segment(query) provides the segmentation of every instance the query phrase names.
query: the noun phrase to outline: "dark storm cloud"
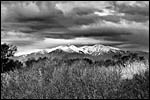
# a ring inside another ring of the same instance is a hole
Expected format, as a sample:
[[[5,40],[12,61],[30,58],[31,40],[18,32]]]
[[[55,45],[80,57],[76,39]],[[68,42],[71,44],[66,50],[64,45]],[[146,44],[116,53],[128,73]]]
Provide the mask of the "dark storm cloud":
[[[136,13],[135,15],[129,14],[125,14],[125,16],[122,16],[122,18],[130,21],[140,22],[144,22],[148,20],[149,20],[149,16],[137,15]]]
[[[143,10],[141,11],[134,9],[136,8],[131,6],[127,7],[125,5],[121,5],[117,8],[119,8],[119,12],[121,12],[125,13],[125,16],[114,15],[100,16],[94,15],[93,13],[97,11],[98,12],[102,12],[104,11],[97,8],[83,7],[74,7],[68,15],[70,16],[64,16],[63,11],[59,10],[61,9],[56,9],[55,6],[56,3],[50,3],[48,2],[50,7],[47,7],[47,2],[45,3],[46,9],[41,7],[42,5],[42,3],[38,2],[36,4],[36,2],[31,5],[28,4],[27,3],[25,7],[22,5],[18,5],[19,7],[10,7],[10,8],[7,15],[6,21],[10,21],[10,19],[13,21],[15,21],[11,23],[18,22],[19,24],[18,26],[16,25],[17,28],[22,27],[21,25],[20,27],[20,23],[23,23],[25,28],[27,28],[30,30],[22,30],[23,28],[20,30],[25,31],[32,33],[30,32],[35,31],[33,32],[46,29],[57,28],[59,32],[59,28],[63,28],[66,29],[69,27],[79,25],[88,25],[94,23],[98,20],[104,20],[117,23],[121,21],[121,19],[125,19],[127,20],[140,22],[141,21],[145,21],[150,17],[139,15],[136,14],[142,14],[142,12],[144,10],[144,12],[146,8],[143,8]],[[35,9],[32,11],[26,11],[29,9],[25,8],[26,6],[32,7]],[[133,11],[135,10],[132,14],[129,12],[127,12],[131,10],[130,9]],[[20,6],[23,6],[22,10],[21,10]],[[13,26],[12,24],[12,27],[15,27],[15,25]],[[20,8],[20,10],[16,9],[19,8]],[[3,2],[6,3],[7,5],[7,2]],[[10,4],[12,3],[10,2],[9,2]],[[106,8],[108,8],[107,5]],[[112,8],[113,7],[109,8],[112,9]],[[137,12],[141,12],[141,13],[139,13]],[[145,14],[147,11],[146,9],[146,11]],[[78,15],[80,16],[75,16]]]
[[[4,25],[3,26],[12,29],[10,28],[15,29],[16,29],[22,32],[28,33],[30,34],[31,32],[31,35],[33,31],[33,33],[35,32],[39,32],[43,30],[43,31],[48,29],[50,31],[54,29],[58,31],[63,30],[61,29],[65,30],[69,30],[66,28],[69,27],[77,25],[87,25],[95,22],[94,19],[95,18],[76,18],[71,20],[71,17],[70,19],[64,18],[65,19],[60,18],[56,18],[56,17],[54,18],[46,19],[42,20],[38,18],[33,19],[29,18],[18,20],[17,23],[10,24]],[[48,34],[50,34],[49,31]],[[66,23],[67,22],[69,23]]]
[[[71,33],[72,35],[77,36],[91,37],[92,36],[104,36],[113,37],[121,35],[128,35],[133,34],[124,29],[119,29],[118,27],[118,29],[113,27],[111,28],[112,27],[109,28],[105,27],[107,28],[103,27],[100,27],[100,29],[93,29],[82,31],[76,31]]]
[[[136,15],[149,16],[149,6],[142,7],[136,6],[135,6],[122,5],[118,6],[119,10],[120,13],[124,13],[129,14]]]
[[[76,7],[72,9],[71,14],[74,15],[84,16],[92,14],[96,11],[101,12],[102,12],[102,10],[94,8],[86,7]]]
[[[120,36],[119,34],[118,36],[110,37],[104,37],[105,40],[114,41],[118,41],[127,42],[128,40],[129,39],[125,39],[125,38]],[[129,35],[128,34],[128,36],[129,36]]]
[[[44,16],[46,15],[35,16],[33,17],[34,16],[29,17],[31,16],[26,16],[22,15],[20,16],[17,12],[15,16],[10,15],[8,18],[12,17],[11,20],[7,19],[6,19],[4,23],[8,25],[5,26],[3,23],[3,26],[9,28],[7,27],[14,29],[19,28],[17,29],[21,31],[23,32],[24,32],[23,27],[27,30],[24,30],[31,33],[32,31],[36,32],[35,31],[39,32],[38,31],[46,29],[50,29],[54,28],[58,29],[59,32],[59,28],[62,28],[67,29],[67,27],[69,27],[77,25],[87,25],[95,22],[96,18],[96,16],[82,16],[84,17],[80,16],[78,17],[68,16],[64,16],[62,12],[61,11],[57,11],[57,14],[52,13],[52,14]],[[26,29],[28,28],[29,30]],[[8,22],[10,23],[7,23]],[[20,29],[21,27],[21,30]]]
[[[120,37],[120,36],[125,35],[129,35],[133,34],[132,32],[126,29],[117,27],[118,28],[112,27],[99,27],[99,30],[98,28],[94,29],[80,30],[71,30],[73,31],[69,30],[67,33],[67,31],[63,33],[52,33],[54,32],[48,33],[50,32],[46,33],[46,32],[41,33],[41,36],[48,38],[59,38],[70,39],[78,37],[109,37],[105,39],[107,39],[112,40],[110,39],[114,40],[118,38],[119,41],[119,39],[123,41],[125,39],[121,38]]]
[[[103,16],[99,17],[100,19],[108,21],[117,23],[121,21],[121,16],[115,15],[109,15],[107,16]]]
[[[38,1],[36,2],[17,2],[15,3],[9,2],[5,4],[1,3],[2,7],[0,7],[4,10],[2,10],[3,16],[1,17],[5,17],[4,21],[16,21],[20,20],[20,21],[24,20],[26,21],[30,20],[32,21],[33,19],[38,20],[46,20],[50,17],[60,16],[62,13],[62,11],[55,8],[55,4],[57,3],[53,2],[42,2]]]
[[[148,20],[149,20],[149,16],[137,15],[136,13],[135,15],[131,14],[124,14],[124,16],[116,15],[100,16],[99,19],[108,21],[117,23],[121,21],[123,19],[130,21],[140,22],[144,22]]]
[[[14,44],[12,45],[21,46],[26,46],[31,45],[36,42],[30,41],[10,41],[9,42]]]

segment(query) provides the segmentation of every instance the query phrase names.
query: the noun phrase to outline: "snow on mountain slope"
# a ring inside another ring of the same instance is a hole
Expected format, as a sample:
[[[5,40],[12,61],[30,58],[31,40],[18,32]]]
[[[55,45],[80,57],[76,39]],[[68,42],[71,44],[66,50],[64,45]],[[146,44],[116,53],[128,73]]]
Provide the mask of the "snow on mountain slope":
[[[120,50],[120,49],[108,46],[101,45],[97,44],[98,45],[91,46],[87,46],[77,47],[73,45],[65,46],[59,46],[55,48],[53,48],[47,51],[49,52],[59,49],[59,50],[63,50],[63,51],[71,53],[74,52],[87,54],[94,55],[94,56],[104,54],[102,53],[114,52],[114,53]]]
[[[78,52],[79,50],[79,48],[75,47],[77,46],[71,45],[69,46],[59,46],[55,48],[58,49],[62,50],[66,52]]]
[[[49,53],[56,50],[61,50],[65,52],[72,53],[73,52],[85,54],[89,54],[94,56],[101,55],[105,53],[107,53],[111,52],[116,53],[118,51],[120,51],[120,49],[108,46],[100,45],[101,44],[97,44],[92,46],[87,46],[77,47],[73,45],[71,45],[59,46],[54,48],[41,50],[37,52],[34,52],[32,54],[34,53],[35,55],[38,54],[42,54]]]
[[[67,46],[61,46],[54,48],[57,49],[55,48],[62,50],[66,52],[73,52],[82,53],[80,52],[87,54],[99,53],[97,54],[99,55],[103,53],[114,52],[114,53],[120,50],[120,49],[108,46],[101,45],[97,44],[98,45],[91,46],[87,46],[77,47],[73,45]]]
[[[114,52],[114,53],[120,50],[120,49],[108,46],[100,45],[95,45],[93,46],[86,46],[80,47],[81,51],[82,51],[86,54],[94,55],[94,56],[98,55],[102,55],[103,53]]]

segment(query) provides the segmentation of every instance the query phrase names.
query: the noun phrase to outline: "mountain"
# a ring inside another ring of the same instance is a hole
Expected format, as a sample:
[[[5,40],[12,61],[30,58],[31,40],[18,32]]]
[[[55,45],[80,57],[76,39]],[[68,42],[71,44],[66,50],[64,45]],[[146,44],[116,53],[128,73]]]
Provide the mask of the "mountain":
[[[26,55],[30,55],[33,54],[31,55],[44,54],[49,53],[56,50],[61,50],[68,53],[73,53],[74,52],[83,54],[87,54],[95,56],[102,55],[105,53],[114,52],[115,53],[122,50],[120,50],[120,49],[108,46],[101,45],[99,44],[95,44],[97,45],[89,46],[85,46],[77,47],[74,45],[70,45],[60,46],[53,48],[49,49],[39,50],[36,52],[32,51],[34,52],[28,54],[22,55],[20,55],[25,57]]]
[[[82,57],[85,56],[89,56],[98,60],[99,59],[111,58],[113,55],[120,54],[127,54],[131,52],[129,51],[125,51],[118,48],[113,47],[109,46],[99,45],[101,44],[95,44],[97,45],[89,46],[82,46],[78,47],[74,45],[71,45],[59,46],[49,49],[39,50],[36,52],[31,53],[19,56],[15,56],[13,59],[19,60],[22,61],[26,61],[28,59],[33,59],[31,58],[38,59],[39,57],[60,56],[61,56],[65,58],[66,57],[75,56],[73,57],[78,56]],[[147,55],[147,52],[146,54],[138,52],[142,55]]]
[[[74,52],[82,54],[88,54],[93,56],[97,56],[102,55],[108,53],[115,53],[123,51],[121,49],[109,46],[99,45],[101,44],[95,44],[97,45],[89,46],[85,46],[77,47],[74,45],[63,46],[59,46],[48,51],[53,51],[58,49],[59,50],[60,50],[70,53]]]
[[[102,55],[105,53],[113,52],[114,53],[121,51],[119,48],[109,47],[111,46],[106,46],[98,44],[91,46],[87,46],[77,47],[74,45],[63,46],[59,46],[55,48],[53,48],[49,50],[47,50],[47,52],[51,52],[55,50],[61,50],[65,52],[71,53],[74,52],[83,54],[87,54],[95,56]]]

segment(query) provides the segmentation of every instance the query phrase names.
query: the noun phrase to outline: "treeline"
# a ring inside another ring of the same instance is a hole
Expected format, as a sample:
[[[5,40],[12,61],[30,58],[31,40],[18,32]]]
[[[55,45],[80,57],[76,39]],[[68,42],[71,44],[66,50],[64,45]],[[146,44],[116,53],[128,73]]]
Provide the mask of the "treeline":
[[[140,62],[141,61],[145,61],[146,59],[142,56],[138,56],[138,54],[136,53],[130,53],[126,55],[117,54],[112,57],[112,59],[100,60],[98,61],[93,59],[89,57],[81,57],[67,58],[63,59],[65,58],[57,57],[54,58],[50,57],[43,57],[43,58],[41,57],[38,59],[37,60],[33,58],[32,59],[28,59],[25,63],[25,65],[29,67],[30,66],[35,63],[36,63],[46,60],[44,61],[49,60],[54,64],[58,65],[62,65],[64,64],[68,65],[72,66],[71,65],[76,63],[77,65],[79,62],[83,64],[89,65],[93,66],[92,65],[96,66],[94,65],[99,66],[105,66],[105,67],[118,65],[126,67],[125,66],[125,65],[136,61]]]

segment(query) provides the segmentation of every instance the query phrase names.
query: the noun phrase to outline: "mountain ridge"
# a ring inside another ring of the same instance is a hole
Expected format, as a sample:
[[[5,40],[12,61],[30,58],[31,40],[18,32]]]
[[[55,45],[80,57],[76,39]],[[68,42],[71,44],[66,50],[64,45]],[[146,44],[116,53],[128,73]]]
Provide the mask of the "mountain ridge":
[[[109,46],[105,46],[100,44],[95,44],[97,45],[89,46],[84,46],[78,47],[74,45],[69,45],[59,46],[49,49],[44,49],[40,50],[40,49],[36,51],[31,52],[26,54],[18,55],[18,58],[20,56],[24,56],[25,58],[26,55],[35,54],[42,54],[49,53],[58,49],[63,51],[66,52],[70,53],[74,52],[78,53],[89,54],[95,56],[103,54],[103,53],[114,52],[114,53],[118,51],[121,51],[121,49]]]

